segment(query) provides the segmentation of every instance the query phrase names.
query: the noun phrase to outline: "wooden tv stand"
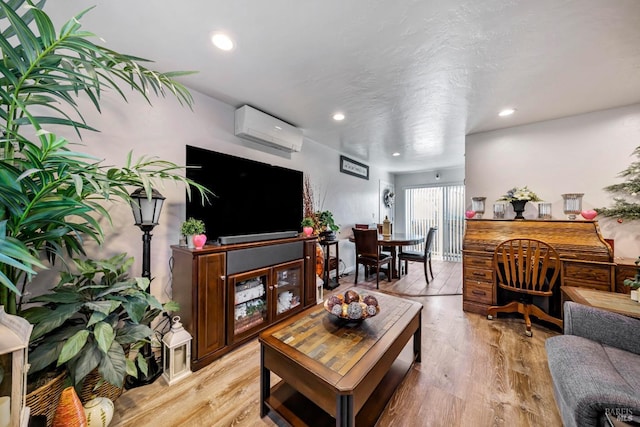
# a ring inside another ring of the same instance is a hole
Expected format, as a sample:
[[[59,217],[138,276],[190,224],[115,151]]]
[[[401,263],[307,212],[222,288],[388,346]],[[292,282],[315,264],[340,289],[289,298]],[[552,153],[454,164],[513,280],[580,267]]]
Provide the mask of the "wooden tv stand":
[[[274,240],[205,247],[199,250],[178,246],[171,246],[173,259],[172,282],[173,300],[180,304],[179,314],[183,324],[192,336],[192,368],[198,370],[240,345],[257,336],[262,330],[311,306],[316,304],[316,283],[315,262],[317,237],[286,238]]]

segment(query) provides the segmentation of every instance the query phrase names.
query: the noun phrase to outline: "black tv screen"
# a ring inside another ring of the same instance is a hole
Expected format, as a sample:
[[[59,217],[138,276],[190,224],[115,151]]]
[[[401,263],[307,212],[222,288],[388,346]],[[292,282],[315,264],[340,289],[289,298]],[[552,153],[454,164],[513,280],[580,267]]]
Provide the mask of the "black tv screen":
[[[187,199],[186,216],[204,220],[208,241],[214,241],[223,236],[231,236],[289,231],[299,231],[303,213],[303,173],[298,171],[187,145],[186,150],[187,177],[213,191],[217,197],[211,197],[211,203],[203,206],[198,192],[192,192],[192,200]]]

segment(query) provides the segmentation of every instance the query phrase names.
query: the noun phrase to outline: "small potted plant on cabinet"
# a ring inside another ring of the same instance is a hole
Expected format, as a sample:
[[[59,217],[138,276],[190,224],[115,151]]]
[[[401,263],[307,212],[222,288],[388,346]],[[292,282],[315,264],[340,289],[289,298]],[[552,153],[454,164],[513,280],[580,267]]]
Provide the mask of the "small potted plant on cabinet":
[[[631,292],[630,295],[632,300],[640,302],[640,294],[639,296],[640,290],[640,256],[635,262],[637,268],[635,276],[632,278],[625,279],[623,283],[631,288]]]
[[[194,248],[201,249],[206,241],[206,237],[203,233],[205,232],[205,226],[204,221],[192,218],[189,218],[181,224],[181,234],[184,235],[187,242],[188,247],[192,249]]]

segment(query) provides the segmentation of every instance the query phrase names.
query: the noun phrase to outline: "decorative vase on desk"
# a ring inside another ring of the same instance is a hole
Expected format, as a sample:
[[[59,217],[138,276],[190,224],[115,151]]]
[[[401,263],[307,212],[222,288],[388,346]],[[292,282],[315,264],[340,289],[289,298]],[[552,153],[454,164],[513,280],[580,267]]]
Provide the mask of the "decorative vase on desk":
[[[205,234],[197,234],[193,236],[193,242],[195,249],[202,249],[204,246],[206,242],[207,238]]]
[[[513,200],[511,202],[513,209],[516,214],[515,218],[513,219],[525,219],[523,215],[524,209],[525,211],[525,206],[528,201],[526,200]]]

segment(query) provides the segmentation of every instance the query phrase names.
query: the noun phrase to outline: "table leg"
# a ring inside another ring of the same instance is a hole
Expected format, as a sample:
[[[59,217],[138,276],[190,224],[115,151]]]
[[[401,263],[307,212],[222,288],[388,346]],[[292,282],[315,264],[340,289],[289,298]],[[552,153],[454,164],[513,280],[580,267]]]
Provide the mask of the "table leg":
[[[269,398],[270,394],[270,370],[264,367],[264,347],[265,346],[261,345],[260,358],[260,416],[262,417],[266,416],[269,410],[265,402]]]
[[[397,253],[396,246],[391,246],[391,255],[392,259],[391,266],[391,274],[392,278],[398,278],[398,271],[396,268],[397,257]]]
[[[353,403],[353,395],[337,395],[337,401],[336,426],[345,427],[350,427],[355,426],[355,417]]]
[[[413,340],[414,352],[415,362],[417,363],[421,363],[421,327],[422,323],[421,316],[422,318],[422,313],[420,312],[418,316],[418,320],[419,322],[418,327],[415,333],[414,334]]]

